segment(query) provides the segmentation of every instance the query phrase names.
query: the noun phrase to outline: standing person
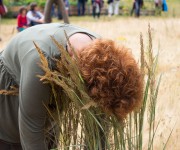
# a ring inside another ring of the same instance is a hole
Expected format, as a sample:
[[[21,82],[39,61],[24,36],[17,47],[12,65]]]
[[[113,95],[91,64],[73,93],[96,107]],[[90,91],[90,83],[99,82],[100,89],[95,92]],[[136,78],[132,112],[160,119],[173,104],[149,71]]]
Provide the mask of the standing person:
[[[86,0],[78,0],[78,16],[84,16],[85,14],[85,10]]]
[[[2,16],[6,14],[7,10],[5,9],[7,9],[3,3],[3,0],[0,0],[0,16]]]
[[[154,0],[155,6],[157,8],[159,8],[162,4],[162,0]]]
[[[17,17],[17,30],[20,32],[27,28],[28,28],[27,20],[26,13],[27,15],[27,11],[26,7],[21,7],[19,11],[19,15]]]
[[[162,0],[162,11],[167,12],[168,10],[168,8],[166,0]]]
[[[69,0],[64,0],[65,10],[66,10],[66,14],[69,15]]]
[[[33,3],[30,4],[30,10],[28,11],[27,16],[29,26],[34,26],[35,25],[44,23],[44,16],[38,9],[38,8],[37,4],[33,2]]]
[[[140,15],[140,9],[143,5],[143,0],[135,0],[135,11],[136,17],[139,17]]]
[[[51,15],[52,17],[56,17],[57,16],[55,11],[56,5],[57,4],[53,3],[51,9]]]
[[[113,14],[113,1],[115,0],[109,0],[107,1],[108,5],[108,15],[110,18]]]
[[[108,14],[110,18],[112,15],[118,15],[119,13],[119,6],[120,0],[108,0]]]
[[[3,0],[0,0],[0,34],[1,32],[1,20],[2,16],[6,14],[7,13],[7,9],[3,3]],[[0,36],[0,42],[2,40]]]
[[[103,5],[103,1],[101,0],[92,0],[92,9],[93,17],[95,18],[97,18],[95,17],[100,18],[101,9]]]
[[[140,70],[134,58],[127,48],[123,47],[117,46],[115,42],[111,40],[105,40],[95,33],[83,28],[68,24],[50,23],[52,24],[44,24],[28,28],[13,38],[4,50],[0,54],[0,90],[9,90],[11,86],[19,87],[19,95],[0,95],[0,149],[5,150],[44,150],[56,148],[49,145],[46,141],[46,129],[51,127],[46,126],[46,122],[48,118],[46,106],[48,107],[51,102],[51,90],[49,85],[42,83],[37,75],[44,75],[44,72],[39,65],[40,63],[40,57],[33,43],[33,41],[38,45],[47,59],[49,66],[52,70],[56,70],[56,64],[53,58],[60,59],[60,52],[49,36],[53,36],[67,51],[72,58],[74,58],[73,53],[67,41],[64,31],[66,31],[68,38],[78,57],[78,66],[88,91],[89,96],[93,99],[102,101],[100,102],[105,105],[107,112],[111,112],[119,119],[125,118],[127,114],[138,107],[141,102],[143,90],[143,79],[142,81]]]
[[[119,15],[119,8],[120,0],[114,0],[114,15]]]
[[[155,14],[157,15],[161,15],[162,7],[162,0],[154,0],[155,8]]]

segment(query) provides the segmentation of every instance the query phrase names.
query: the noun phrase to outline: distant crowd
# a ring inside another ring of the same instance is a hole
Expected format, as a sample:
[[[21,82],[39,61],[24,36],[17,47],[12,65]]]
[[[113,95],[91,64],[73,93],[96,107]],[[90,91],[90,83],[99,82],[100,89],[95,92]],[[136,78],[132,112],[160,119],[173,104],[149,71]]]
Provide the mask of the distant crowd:
[[[19,32],[31,26],[44,23],[44,15],[39,10],[37,3],[33,2],[34,3],[31,3],[28,11],[27,7],[21,7],[19,11],[19,13],[17,17],[17,29]],[[95,18],[100,18],[102,8],[104,7],[104,0],[91,0],[92,6],[92,16]],[[110,17],[113,15],[117,15],[119,14],[119,10],[120,0],[109,0],[107,1],[108,7],[108,16]],[[143,0],[132,0],[132,4],[131,15],[138,17],[140,16],[140,9],[142,8],[143,4]],[[78,0],[77,9],[78,7],[78,16],[84,16],[86,8],[85,8],[87,0]],[[167,5],[166,0],[154,0],[155,7],[160,9],[163,11],[167,11],[168,9]],[[56,7],[56,3],[52,5],[51,15],[54,16],[58,16],[58,18],[61,14],[59,7]],[[2,0],[0,0],[0,16],[7,11],[3,5]],[[64,0],[65,9],[68,16],[69,12],[69,6],[70,8],[69,0]],[[57,11],[54,10],[57,8]],[[3,9],[4,7],[4,11]]]
[[[108,16],[111,17],[113,15],[119,15],[119,10],[120,0],[107,0],[108,6]],[[92,14],[94,18],[99,18],[101,13],[101,10],[104,6],[104,0],[91,0],[92,4]],[[132,0],[133,6],[132,4],[131,15],[135,14],[136,17],[139,17],[140,15],[140,10],[142,7],[144,3],[143,4],[143,0]],[[166,0],[154,0],[155,7],[161,9],[163,10],[161,11],[167,11],[167,5]],[[78,15],[84,15],[85,13],[85,4],[87,0],[78,0]]]

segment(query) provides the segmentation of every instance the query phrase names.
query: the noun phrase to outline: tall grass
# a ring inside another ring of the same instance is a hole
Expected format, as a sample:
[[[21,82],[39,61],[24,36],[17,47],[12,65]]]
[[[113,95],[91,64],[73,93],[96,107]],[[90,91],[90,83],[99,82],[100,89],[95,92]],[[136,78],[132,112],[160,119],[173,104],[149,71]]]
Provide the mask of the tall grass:
[[[156,121],[156,106],[158,91],[160,84],[161,77],[157,80],[156,74],[158,59],[158,55],[154,57],[153,50],[153,46],[150,25],[148,31],[148,42],[149,40],[147,51],[145,48],[142,34],[140,35],[141,55],[141,69],[144,79],[145,88],[142,106],[139,111],[136,111],[128,115],[125,123],[121,123],[113,116],[108,116],[99,108],[95,104],[88,95],[84,83],[77,66],[78,61],[72,60],[64,48],[52,37],[52,39],[59,50],[61,54],[61,60],[54,59],[57,65],[56,71],[49,70],[48,61],[41,51],[39,47],[35,44],[41,58],[41,68],[45,71],[45,75],[40,77],[42,81],[51,85],[52,89],[52,99],[50,102],[55,105],[55,109],[50,109],[47,105],[46,107],[52,120],[51,123],[55,122],[57,130],[56,139],[53,140],[59,143],[57,149],[66,150],[82,150],[127,150],[125,149],[133,150],[140,150],[144,149],[153,150],[154,137],[158,128],[158,124]],[[145,120],[146,111],[147,112],[148,118],[149,131],[148,144],[144,145],[144,136],[143,132]]]
[[[127,121],[128,123],[126,128],[127,132],[128,133],[125,134],[129,136],[128,141],[128,149],[135,149],[139,150],[146,149],[150,150],[154,148],[153,147],[154,138],[158,124],[155,124],[156,108],[156,104],[158,91],[160,83],[161,77],[158,79],[158,83],[156,83],[156,68],[158,60],[158,56],[154,57],[152,47],[153,47],[152,42],[151,29],[149,25],[148,32],[148,41],[149,41],[148,45],[147,56],[145,57],[144,45],[142,33],[140,36],[141,54],[141,70],[143,75],[146,79],[145,81],[145,85],[143,103],[141,108],[139,112],[135,112],[129,115],[129,117]],[[149,134],[148,145],[149,146],[143,147],[144,143],[143,138],[144,137],[143,133],[145,118],[145,113],[147,111],[148,116]]]

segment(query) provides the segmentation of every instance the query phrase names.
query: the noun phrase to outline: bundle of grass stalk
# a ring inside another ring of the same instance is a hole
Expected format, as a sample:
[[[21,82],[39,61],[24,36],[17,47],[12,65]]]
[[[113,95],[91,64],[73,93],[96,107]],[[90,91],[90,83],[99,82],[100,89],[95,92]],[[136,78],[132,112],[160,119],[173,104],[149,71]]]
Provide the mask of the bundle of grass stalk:
[[[78,69],[77,65],[77,61],[73,60],[69,55],[67,51],[53,38],[52,39],[60,51],[61,55],[61,60],[53,59],[56,61],[57,69],[54,71],[50,70],[47,60],[40,49],[35,43],[35,45],[40,55],[42,65],[41,66],[45,72],[45,76],[40,76],[41,80],[51,85],[54,100],[56,104],[55,112],[53,112],[47,107],[48,112],[52,118],[58,125],[60,133],[58,141],[59,149],[87,149],[91,150],[106,149],[118,149],[121,136],[120,137],[121,129],[120,124],[115,117],[111,116],[106,116],[100,108],[96,107],[96,103],[88,96],[86,87]],[[56,91],[57,88],[61,90]]]
[[[145,76],[144,71],[147,67],[147,78],[145,90],[144,95],[143,104],[139,112],[134,112],[130,114],[127,118],[126,122],[122,123],[115,116],[111,115],[107,115],[89,96],[84,82],[77,66],[78,59],[74,60],[70,57],[66,50],[53,38],[52,39],[59,50],[61,54],[61,60],[54,59],[57,65],[56,71],[50,70],[47,59],[45,57],[38,46],[35,44],[38,51],[40,55],[41,61],[41,68],[45,71],[45,75],[40,77],[42,81],[51,85],[54,101],[56,105],[56,109],[52,111],[47,107],[49,114],[53,120],[58,124],[58,128],[59,134],[56,140],[59,145],[57,149],[65,150],[67,149],[78,150],[82,149],[93,150],[123,150],[127,149],[136,150],[143,150],[143,127],[145,111],[147,107],[149,107],[149,111],[150,115],[149,122],[150,127],[149,136],[149,140],[148,149],[152,149],[153,145],[153,139],[156,131],[155,124],[155,111],[159,82],[155,89],[155,72],[157,63],[157,59],[153,58],[152,51],[152,43],[150,27],[149,28],[149,50],[148,52],[149,64],[145,62],[143,40],[141,35],[141,66],[142,72]],[[148,106],[147,105],[148,100],[150,101]],[[150,95],[148,94],[150,89]]]

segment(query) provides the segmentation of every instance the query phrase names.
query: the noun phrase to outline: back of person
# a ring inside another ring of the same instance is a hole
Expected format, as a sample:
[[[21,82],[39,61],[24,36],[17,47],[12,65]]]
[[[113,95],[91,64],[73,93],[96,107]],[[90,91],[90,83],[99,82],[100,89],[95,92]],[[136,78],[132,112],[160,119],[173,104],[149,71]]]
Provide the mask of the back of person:
[[[51,39],[51,35],[61,44],[66,48],[67,40],[65,36],[64,31],[66,31],[68,37],[74,34],[79,33],[84,33],[90,37],[95,38],[100,36],[87,30],[71,25],[65,24],[53,23],[51,24],[45,24],[36,26],[29,28],[18,34],[13,38],[4,50],[0,55],[0,89],[8,89],[12,85],[18,85],[15,87],[19,87],[19,96],[8,96],[0,95],[0,140],[2,140],[11,143],[21,143],[24,149],[40,150],[44,150],[44,127],[45,129],[44,121],[46,118],[46,110],[44,106],[45,102],[50,99],[49,94],[50,94],[48,86],[43,85],[39,80],[37,76],[45,73],[40,69],[39,65],[39,55],[33,43],[33,41],[38,45],[43,52],[46,57],[47,57],[50,68],[54,66],[53,62],[51,58],[55,57],[56,58],[61,56],[59,51]],[[0,144],[0,150],[2,148]],[[40,131],[40,133],[36,131]]]
[[[6,65],[10,70],[11,74],[15,74],[14,75],[17,80],[16,81],[18,84],[20,81],[20,67],[25,55],[32,52],[33,51],[37,52],[33,43],[34,42],[39,46],[44,53],[48,56],[58,57],[59,55],[59,51],[51,39],[51,36],[55,37],[61,45],[62,44],[65,48],[66,46],[66,40],[65,36],[64,31],[66,31],[67,35],[70,36],[76,32],[90,32],[82,29],[84,28],[78,28],[78,27],[67,24],[53,23],[50,24],[43,24],[38,26],[34,26],[27,29],[17,35],[17,36],[13,38],[6,48],[2,55],[4,62]],[[11,72],[14,71],[14,73]],[[12,50],[13,47],[13,52]]]

